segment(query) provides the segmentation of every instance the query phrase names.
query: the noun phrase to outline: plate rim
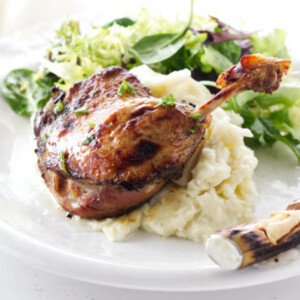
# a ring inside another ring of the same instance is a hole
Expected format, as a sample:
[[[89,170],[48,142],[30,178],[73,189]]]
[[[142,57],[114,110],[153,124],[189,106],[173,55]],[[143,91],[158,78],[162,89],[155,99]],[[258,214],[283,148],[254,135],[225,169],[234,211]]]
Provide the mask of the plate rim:
[[[205,270],[201,269],[189,270],[189,275],[187,278],[186,269],[181,269],[166,270],[162,268],[149,268],[124,265],[108,262],[98,260],[66,251],[66,250],[57,248],[41,241],[33,238],[29,235],[15,228],[6,222],[0,219],[0,236],[2,241],[0,245],[0,250],[9,255],[20,260],[25,263],[47,272],[63,277],[94,284],[127,289],[147,291],[176,292],[201,292],[229,290],[257,286],[275,282],[299,276],[300,272],[279,272],[280,276],[275,277],[263,275],[264,279],[262,282],[255,280],[244,280],[242,284],[233,277],[231,281],[224,286],[212,284],[207,284],[212,278],[206,277]],[[254,268],[251,273],[249,279],[253,276],[260,277],[255,274],[257,272],[268,273],[273,271],[273,269],[261,270]],[[194,279],[199,279],[199,285],[194,282],[188,286],[182,285],[177,283],[184,282],[188,283],[191,276],[195,276]],[[90,271],[80,275],[78,272],[95,264],[100,267],[94,272],[95,268],[91,268]],[[220,274],[230,275],[234,272],[242,272],[245,270],[231,271],[231,272],[220,270]],[[73,258],[76,258],[77,264],[73,263]],[[201,278],[197,278],[202,271],[203,273]],[[250,269],[248,269],[246,275],[248,278]],[[129,272],[133,272],[133,276],[128,276]],[[32,255],[33,246],[34,247],[34,259]],[[206,269],[218,268],[215,266]]]

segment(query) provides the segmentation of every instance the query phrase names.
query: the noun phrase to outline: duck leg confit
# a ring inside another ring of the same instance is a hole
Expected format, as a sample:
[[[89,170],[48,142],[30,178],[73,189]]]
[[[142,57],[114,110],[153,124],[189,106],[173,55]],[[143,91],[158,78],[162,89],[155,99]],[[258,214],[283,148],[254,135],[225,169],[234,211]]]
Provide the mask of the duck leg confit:
[[[172,97],[160,99],[154,97],[149,89],[141,84],[137,78],[121,67],[109,67],[80,82],[74,84],[66,93],[54,87],[52,96],[46,106],[35,115],[34,132],[37,139],[37,148],[38,164],[45,183],[63,208],[71,213],[82,217],[99,219],[121,215],[142,204],[161,189],[168,180],[180,178],[185,164],[198,148],[210,123],[212,111],[232,96],[249,89],[259,92],[271,93],[278,88],[282,77],[288,70],[291,62],[257,55],[243,56],[240,63],[218,76],[217,86],[223,89],[206,104],[197,109],[183,102],[176,102]]]

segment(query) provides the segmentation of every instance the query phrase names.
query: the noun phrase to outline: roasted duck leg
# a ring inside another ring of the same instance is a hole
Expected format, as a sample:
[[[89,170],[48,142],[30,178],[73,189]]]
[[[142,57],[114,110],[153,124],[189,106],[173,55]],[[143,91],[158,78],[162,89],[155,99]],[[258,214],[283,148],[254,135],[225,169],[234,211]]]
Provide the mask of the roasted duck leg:
[[[158,191],[168,180],[180,178],[185,164],[198,148],[210,123],[210,113],[230,97],[247,89],[270,92],[277,89],[283,73],[287,72],[289,61],[272,59],[257,55],[253,55],[242,58],[241,63],[222,74],[217,82],[223,89],[208,103],[196,111],[199,117],[195,117],[195,107],[182,101],[175,102],[172,98],[160,99],[153,97],[149,89],[141,84],[136,77],[120,67],[110,67],[81,82],[74,84],[67,93],[54,88],[52,97],[44,108],[38,112],[35,118],[34,130],[37,141],[38,164],[46,184],[63,208],[73,214],[88,218],[104,218],[123,214],[143,203]]]
[[[53,89],[53,95],[43,110],[39,111],[36,116],[34,129],[37,140],[37,146],[38,164],[46,184],[62,207],[73,214],[88,218],[104,218],[123,214],[140,205],[148,199],[162,187],[168,180],[180,177],[185,163],[196,150],[202,139],[210,118],[204,119],[197,132],[192,133],[190,129],[195,127],[199,122],[192,117],[194,107],[183,102],[164,104],[163,99],[154,98],[149,89],[141,84],[136,77],[123,68],[117,67],[110,67],[81,82],[77,83],[66,93],[57,89]]]

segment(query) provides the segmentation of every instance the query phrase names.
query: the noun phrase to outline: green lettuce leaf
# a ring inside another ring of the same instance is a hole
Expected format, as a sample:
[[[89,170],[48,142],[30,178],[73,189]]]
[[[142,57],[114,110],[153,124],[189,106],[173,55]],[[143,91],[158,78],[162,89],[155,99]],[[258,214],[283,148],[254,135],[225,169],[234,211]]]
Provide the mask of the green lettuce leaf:
[[[300,142],[300,101],[300,88],[297,86],[287,86],[283,84],[281,88],[271,95],[265,94],[260,94],[250,91],[245,92],[229,100],[224,107],[225,109],[234,111],[242,116],[244,120],[243,127],[251,130],[253,137],[251,138],[246,138],[247,145],[252,147],[263,146],[267,145],[272,146],[277,140],[286,144],[293,152],[300,163],[300,150],[299,146]]]
[[[251,41],[253,46],[251,50],[252,53],[258,53],[262,54],[266,56],[271,56],[281,58],[287,58],[289,57],[286,45],[285,46],[285,41],[287,33],[284,31],[280,29],[274,29],[271,33],[266,36],[260,36],[258,32],[254,33],[250,38]]]
[[[209,47],[204,47],[204,53],[201,57],[201,60],[202,64],[207,65],[212,67],[219,73],[220,73],[229,68],[234,64],[225,56],[211,46],[207,46]]]
[[[10,72],[4,79],[1,85],[1,93],[3,97],[14,111],[18,114],[24,116],[29,117],[36,112],[39,108],[43,108],[49,99],[51,95],[51,89],[54,83],[57,79],[57,76],[47,75],[41,78],[35,78],[37,73],[31,70],[25,69],[17,69]]]

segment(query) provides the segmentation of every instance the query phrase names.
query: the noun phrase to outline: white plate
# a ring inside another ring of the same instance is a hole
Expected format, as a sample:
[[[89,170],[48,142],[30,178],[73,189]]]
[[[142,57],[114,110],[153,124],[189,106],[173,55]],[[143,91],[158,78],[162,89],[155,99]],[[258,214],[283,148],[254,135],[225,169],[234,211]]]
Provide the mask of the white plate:
[[[259,269],[252,267],[244,270],[232,272],[222,271],[207,258],[201,245],[189,241],[173,238],[165,239],[142,232],[135,233],[123,243],[110,243],[103,234],[98,232],[91,232],[89,228],[80,225],[65,217],[65,214],[54,205],[40,178],[35,166],[35,155],[32,149],[31,130],[29,121],[14,114],[4,101],[0,99],[0,245],[0,249],[15,256],[32,265],[60,275],[85,281],[119,287],[148,290],[183,291],[196,291],[228,289],[262,284],[300,275],[300,259],[272,268]],[[257,217],[263,217],[276,210],[284,209],[288,202],[300,196],[300,169],[284,147],[277,145],[274,150],[264,149],[257,152],[259,164],[255,174],[255,179],[260,195],[257,207]],[[5,74],[13,57],[7,56],[6,61],[7,69],[3,69],[0,78]]]

